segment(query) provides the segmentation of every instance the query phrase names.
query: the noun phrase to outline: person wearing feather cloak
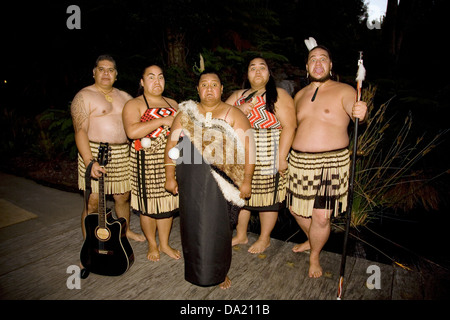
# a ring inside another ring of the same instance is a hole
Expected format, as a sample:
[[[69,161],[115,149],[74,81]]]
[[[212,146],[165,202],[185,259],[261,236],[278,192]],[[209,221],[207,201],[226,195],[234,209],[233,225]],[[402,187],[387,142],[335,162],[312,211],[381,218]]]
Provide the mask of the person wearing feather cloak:
[[[185,280],[199,286],[210,286],[219,285],[224,290],[232,285],[228,273],[231,263],[231,243],[233,226],[237,221],[237,214],[251,193],[251,184],[254,168],[254,141],[249,121],[240,110],[221,101],[223,87],[217,73],[205,70],[200,76],[197,89],[200,99],[199,103],[189,100],[179,104],[179,111],[173,122],[165,151],[166,189],[173,194],[179,194],[180,220],[180,229],[185,267]]]

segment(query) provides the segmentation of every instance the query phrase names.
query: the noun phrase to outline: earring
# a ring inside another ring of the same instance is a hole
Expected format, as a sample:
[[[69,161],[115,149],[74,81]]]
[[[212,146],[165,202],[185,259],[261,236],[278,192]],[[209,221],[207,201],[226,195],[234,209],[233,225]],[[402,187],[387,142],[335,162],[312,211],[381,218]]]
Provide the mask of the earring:
[[[330,69],[330,77],[332,77],[332,71]]]
[[[307,72],[306,78],[309,78],[309,72]]]

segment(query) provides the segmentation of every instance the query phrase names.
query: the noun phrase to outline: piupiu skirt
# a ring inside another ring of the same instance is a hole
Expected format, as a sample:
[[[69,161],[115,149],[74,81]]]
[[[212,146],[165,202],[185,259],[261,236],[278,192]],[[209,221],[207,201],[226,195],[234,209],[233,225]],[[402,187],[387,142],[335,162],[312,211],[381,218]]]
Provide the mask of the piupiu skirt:
[[[252,181],[252,193],[246,204],[245,209],[259,211],[278,211],[286,197],[286,178],[278,173],[277,165],[279,148],[279,141],[281,130],[277,129],[254,129],[254,134],[256,146],[256,163]]]
[[[290,151],[287,191],[287,205],[293,213],[305,217],[311,217],[313,208],[330,210],[334,212],[334,217],[346,210],[347,204],[349,169],[349,152],[347,148],[325,152],[311,153],[300,152],[295,150]]]
[[[173,195],[165,189],[165,177],[164,156],[165,144],[166,138],[153,148],[147,149],[136,150],[135,145],[135,141],[133,141],[130,152],[131,176],[131,200],[130,202],[133,212],[151,217],[156,219],[172,217],[178,209],[178,196]]]
[[[131,187],[130,180],[130,175],[129,156],[130,148],[128,143],[122,144],[108,144],[111,149],[111,156],[105,168],[107,172],[105,176],[105,183],[104,190],[105,194],[121,194],[130,191]],[[78,186],[80,190],[85,190],[85,178],[86,166],[80,154],[78,154]],[[90,147],[93,158],[97,160],[100,143],[90,141]],[[91,179],[91,185],[92,193],[97,193],[99,192],[97,179]]]

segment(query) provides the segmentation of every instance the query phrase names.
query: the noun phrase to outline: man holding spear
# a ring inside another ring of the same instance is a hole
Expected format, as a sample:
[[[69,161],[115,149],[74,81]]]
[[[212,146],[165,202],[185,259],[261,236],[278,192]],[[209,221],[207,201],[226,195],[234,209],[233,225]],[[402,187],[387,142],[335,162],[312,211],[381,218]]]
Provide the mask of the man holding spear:
[[[367,107],[366,103],[357,99],[357,92],[352,86],[331,80],[332,62],[330,51],[325,46],[318,46],[315,42],[311,45],[306,65],[306,70],[311,83],[299,91],[294,98],[297,120],[297,129],[289,159],[288,190],[287,204],[292,214],[308,239],[304,243],[298,244],[292,249],[295,253],[310,250],[310,259],[309,276],[315,278],[321,277],[323,272],[319,260],[320,253],[330,234],[331,216],[346,210],[347,203],[349,172],[349,138],[347,130],[350,120],[358,119],[363,122],[367,114]]]

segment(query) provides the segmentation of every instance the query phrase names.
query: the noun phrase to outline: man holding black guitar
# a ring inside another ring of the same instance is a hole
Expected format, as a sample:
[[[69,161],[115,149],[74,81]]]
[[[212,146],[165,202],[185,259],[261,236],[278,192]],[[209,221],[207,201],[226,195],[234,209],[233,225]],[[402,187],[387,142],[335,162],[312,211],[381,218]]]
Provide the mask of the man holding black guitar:
[[[102,55],[97,60],[93,72],[94,84],[86,87],[79,91],[74,98],[71,105],[71,112],[75,133],[75,139],[79,154],[78,155],[79,186],[81,190],[91,189],[89,200],[82,213],[82,225],[83,237],[86,238],[86,233],[84,220],[88,213],[98,212],[99,192],[99,186],[98,179],[104,175],[104,193],[113,195],[117,217],[126,219],[126,237],[138,241],[145,241],[145,236],[130,231],[129,224],[130,213],[129,148],[128,140],[122,123],[122,110],[126,102],[133,98],[127,93],[112,86],[117,78],[116,64],[112,56]],[[108,143],[111,157],[106,167],[100,165],[98,161],[99,146],[101,142]],[[85,174],[86,168],[90,168],[90,176]],[[91,184],[86,187],[86,181],[91,180]]]

